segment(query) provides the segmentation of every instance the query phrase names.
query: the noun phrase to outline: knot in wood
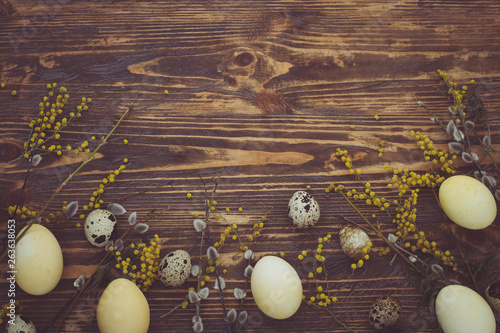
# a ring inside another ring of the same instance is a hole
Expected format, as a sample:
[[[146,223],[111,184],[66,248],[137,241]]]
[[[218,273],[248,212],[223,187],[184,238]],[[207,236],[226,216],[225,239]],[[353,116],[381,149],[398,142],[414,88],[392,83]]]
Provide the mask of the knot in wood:
[[[243,52],[238,55],[233,59],[233,63],[238,66],[243,67],[245,67],[249,65],[253,62],[254,62],[255,57],[250,53],[248,52]]]
[[[8,162],[13,160],[17,158],[22,152],[22,148],[18,145],[14,143],[10,142],[3,142],[1,143],[0,144],[0,162]]]

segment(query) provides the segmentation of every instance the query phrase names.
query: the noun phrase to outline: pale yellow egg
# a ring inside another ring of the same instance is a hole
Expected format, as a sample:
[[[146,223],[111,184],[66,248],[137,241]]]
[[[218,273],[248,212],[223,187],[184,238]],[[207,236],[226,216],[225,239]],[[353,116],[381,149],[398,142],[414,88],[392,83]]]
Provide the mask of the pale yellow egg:
[[[127,279],[123,278],[119,278],[112,281],[104,291],[99,300],[97,311],[97,320],[99,329],[101,333],[147,333],[150,321],[150,312],[149,305],[144,295],[141,291],[134,283]]]
[[[495,317],[489,305],[478,293],[467,287],[459,285],[450,285],[443,288],[439,293],[436,299],[436,313],[438,321],[444,333],[496,333],[496,326]]]
[[[61,278],[63,269],[63,257],[60,245],[54,235],[45,227],[39,224],[33,224],[20,240],[16,243],[15,260],[16,281],[19,287],[27,293],[33,295],[42,295],[46,294],[55,288]],[[21,230],[22,233],[26,227]]]
[[[461,226],[468,229],[483,229],[489,226],[495,220],[497,212],[497,207],[495,199],[489,189],[481,182],[472,177],[460,175],[456,175],[448,178],[441,185],[439,192],[439,197],[440,203],[444,212],[452,221]]]
[[[253,297],[260,310],[270,317],[276,319],[285,319],[294,315],[299,308],[301,303],[303,290],[300,278],[294,268],[284,260],[275,256],[267,256],[260,259],[254,267],[251,278],[251,289]]]

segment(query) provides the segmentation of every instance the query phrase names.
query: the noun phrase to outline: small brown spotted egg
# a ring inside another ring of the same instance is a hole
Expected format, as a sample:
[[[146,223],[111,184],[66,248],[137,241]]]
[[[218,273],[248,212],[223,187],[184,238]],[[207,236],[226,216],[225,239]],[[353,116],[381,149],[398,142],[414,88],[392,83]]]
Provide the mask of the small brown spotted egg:
[[[109,241],[115,225],[117,221],[115,215],[109,211],[102,209],[97,209],[88,214],[85,223],[85,235],[88,241],[93,245],[97,247],[104,247]]]
[[[318,222],[320,215],[320,209],[319,205],[313,197],[308,193],[304,191],[296,191],[293,195],[289,201],[288,206],[288,215],[293,224],[299,228],[303,228],[313,226]]]
[[[377,299],[372,305],[369,315],[369,319],[372,326],[376,329],[383,329],[392,326],[399,318],[402,312],[401,304],[399,300],[392,296],[382,296]]]
[[[354,225],[350,224],[345,224],[341,229],[339,233],[340,243],[342,250],[347,256],[356,261],[363,258],[364,254],[363,249],[369,246],[370,242],[370,238],[366,232],[360,228]]]
[[[189,253],[183,250],[177,250],[167,254],[161,262],[159,266],[159,270],[158,274],[160,279],[166,286],[173,287],[178,287],[182,285],[186,280],[189,276],[191,272],[191,259]]]
[[[495,282],[494,282],[487,287],[485,291],[485,298],[490,305],[494,311],[500,313],[500,280]]]
[[[6,328],[6,332],[9,333],[36,333],[36,329],[34,324],[33,323],[28,317],[21,315],[16,315],[14,321],[14,325],[8,324]]]

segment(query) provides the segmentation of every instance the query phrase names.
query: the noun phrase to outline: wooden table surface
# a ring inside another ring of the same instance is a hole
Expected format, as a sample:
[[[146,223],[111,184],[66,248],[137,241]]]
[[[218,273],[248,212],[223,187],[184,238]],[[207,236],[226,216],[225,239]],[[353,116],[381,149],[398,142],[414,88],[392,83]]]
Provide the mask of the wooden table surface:
[[[215,184],[209,181],[222,170],[215,195],[219,214],[229,223],[236,223],[243,240],[266,212],[268,217],[257,241],[248,243],[258,259],[264,255],[285,253],[285,258],[300,274],[307,297],[316,294],[307,275],[311,261],[300,261],[297,257],[302,250],[315,248],[318,237],[331,233],[333,239],[323,247],[332,296],[337,295],[336,317],[357,332],[373,332],[367,317],[371,304],[379,296],[392,294],[402,301],[403,315],[393,332],[435,332],[439,325],[432,319],[426,303],[421,309],[421,293],[404,277],[409,265],[398,256],[391,265],[392,255],[379,257],[376,250],[385,244],[374,235],[372,258],[350,278],[352,261],[342,253],[337,236],[345,216],[361,224],[365,223],[340,195],[325,196],[325,188],[333,182],[364,190],[335,155],[336,148],[347,149],[364,181],[370,181],[374,190],[390,199],[398,194],[386,187],[392,176],[383,166],[426,172],[430,169],[408,131],[413,130],[428,134],[440,148],[447,148],[448,137],[417,102],[422,101],[445,122],[449,117],[450,96],[435,70],[447,71],[454,82],[465,83],[474,78],[477,90],[490,114],[493,146],[499,149],[500,65],[500,1],[408,1],[162,1],[0,0],[0,81],[7,85],[0,92],[0,231],[7,231],[7,206],[17,203],[29,163],[24,159],[8,164],[21,153],[30,132],[28,125],[38,111],[38,104],[47,93],[46,84],[56,82],[68,89],[73,109],[81,97],[91,97],[89,109],[62,131],[56,144],[76,146],[93,135],[99,139],[89,142],[92,148],[108,133],[127,108],[131,110],[100,152],[58,194],[45,213],[60,211],[63,201],[86,203],[101,181],[128,157],[129,165],[106,190],[102,198],[106,204],[118,202],[140,219],[156,209],[144,239],[151,239],[155,233],[160,236],[162,257],[172,250],[186,249],[196,264],[200,235],[192,227],[194,212],[205,213],[205,188],[210,192]],[[18,290],[16,298],[41,332],[74,294],[73,280],[82,275],[88,279],[105,253],[87,242],[82,228],[77,227],[80,212],[68,222],[47,224],[63,249],[64,269],[61,281],[50,294],[35,297]],[[467,260],[479,260],[499,247],[500,237],[499,219],[484,231],[468,231],[448,221],[436,202],[436,191],[420,189],[417,224],[433,240],[460,259],[456,238]],[[243,305],[250,317],[240,332],[347,332],[325,312],[304,303],[294,317],[280,321],[264,316],[249,293]],[[21,205],[39,211],[65,178],[90,155],[65,152],[60,156],[49,154],[29,174]],[[192,276],[181,288],[166,288],[158,279],[145,294],[151,308],[150,332],[192,332],[193,304],[162,319],[158,318],[180,303],[195,280]],[[228,240],[220,258],[227,286],[224,292],[226,309],[240,305],[231,292],[246,285],[243,271],[246,265],[236,241]],[[309,229],[296,229],[287,218],[287,203],[293,192],[308,188],[322,209],[319,224]],[[61,332],[98,332],[95,310],[84,296],[78,301],[62,325]],[[209,298],[200,304],[205,332],[225,332],[222,308],[217,291],[212,289]],[[394,218],[360,202],[356,204],[368,218],[374,211],[384,236],[395,232]],[[0,263],[0,303],[7,302],[7,264]],[[212,243],[227,224],[211,219]],[[498,262],[490,273],[477,282],[481,290],[500,270]],[[115,239],[127,228],[127,214],[118,218]],[[464,277],[445,268],[448,275],[470,286]],[[385,141],[384,155],[378,158],[379,142]],[[458,170],[468,172],[469,166],[457,161]],[[488,170],[493,170],[490,160],[484,162]],[[19,228],[28,221],[16,219]]]

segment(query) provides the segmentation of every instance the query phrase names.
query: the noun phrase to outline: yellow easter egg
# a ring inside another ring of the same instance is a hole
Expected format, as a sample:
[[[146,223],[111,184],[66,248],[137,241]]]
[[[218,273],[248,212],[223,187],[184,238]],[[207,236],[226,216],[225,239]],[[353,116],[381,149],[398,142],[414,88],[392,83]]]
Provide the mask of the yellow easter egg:
[[[123,278],[119,278],[112,281],[106,288],[100,298],[97,309],[97,322],[101,333],[147,333],[150,321],[150,312],[149,305],[143,293],[134,283],[127,279]]]
[[[302,301],[302,293],[303,291],[301,281],[295,269],[286,261],[276,256],[265,256],[258,261],[253,270],[251,277],[251,289],[253,297],[260,310],[270,317],[276,319],[285,319],[291,317],[299,308]]]
[[[15,261],[16,281],[19,287],[27,293],[33,295],[42,295],[46,294],[55,288],[61,278],[63,269],[63,257],[60,245],[54,235],[45,227],[39,224],[33,224],[20,240],[17,243],[15,249]],[[26,227],[20,231],[26,230]]]
[[[439,192],[439,199],[443,210],[450,219],[457,224],[465,228],[474,230],[483,229],[489,226],[495,220],[497,212],[497,207],[495,199],[489,189],[481,182],[472,177],[460,175],[456,175],[448,178],[441,185]]]

